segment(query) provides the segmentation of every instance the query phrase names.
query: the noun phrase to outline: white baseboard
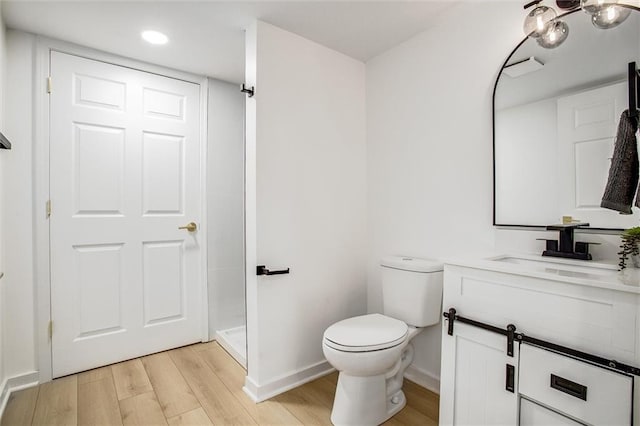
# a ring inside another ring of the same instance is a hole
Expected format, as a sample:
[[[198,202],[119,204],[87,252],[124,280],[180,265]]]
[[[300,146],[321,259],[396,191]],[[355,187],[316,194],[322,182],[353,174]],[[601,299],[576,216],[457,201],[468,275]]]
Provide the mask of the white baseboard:
[[[10,396],[14,392],[38,385],[39,379],[39,373],[35,371],[32,372],[13,377],[5,380],[0,389],[0,418],[2,417]]]
[[[328,374],[336,370],[326,361],[323,361],[292,373],[281,377],[263,385],[259,385],[247,375],[243,391],[255,402],[261,402],[294,388]]]
[[[404,377],[429,390],[439,395],[440,385],[440,379],[436,376],[425,370],[410,365],[405,372]]]

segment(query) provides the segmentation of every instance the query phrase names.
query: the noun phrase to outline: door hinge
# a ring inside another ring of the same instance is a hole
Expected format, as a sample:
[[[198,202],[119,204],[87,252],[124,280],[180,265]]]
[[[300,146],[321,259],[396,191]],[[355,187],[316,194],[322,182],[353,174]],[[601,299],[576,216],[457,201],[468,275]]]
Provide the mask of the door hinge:
[[[46,205],[46,217],[49,218],[50,218],[52,211],[52,205],[51,200],[47,200]]]
[[[48,332],[49,340],[52,340],[53,330],[53,322],[51,319],[48,324]]]
[[[507,354],[510,358],[514,356],[514,342],[515,336],[516,326],[510,323],[507,327]]]
[[[454,327],[454,323],[456,319],[456,309],[454,308],[450,308],[448,312],[444,312],[444,317],[448,319],[448,332],[447,330],[448,335],[452,336],[453,335]]]
[[[47,77],[47,93],[50,94],[52,93],[52,77],[48,76],[50,77]]]

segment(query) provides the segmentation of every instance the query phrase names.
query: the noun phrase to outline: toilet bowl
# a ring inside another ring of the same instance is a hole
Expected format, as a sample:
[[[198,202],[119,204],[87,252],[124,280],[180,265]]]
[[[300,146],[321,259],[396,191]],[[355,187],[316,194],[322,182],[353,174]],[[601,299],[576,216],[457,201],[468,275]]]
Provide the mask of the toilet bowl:
[[[404,372],[412,360],[413,350],[409,340],[422,330],[407,326],[404,322],[378,314],[372,314],[347,319],[334,324],[325,331],[323,342],[323,352],[329,363],[340,371],[331,418],[334,425],[348,425],[379,424],[391,417],[405,406],[406,399],[401,389]]]
[[[323,350],[326,358],[336,369],[352,376],[369,376],[385,373],[395,365],[408,341],[408,326],[401,321],[378,314],[371,314],[351,318],[341,321],[331,326],[325,331],[323,341]]]
[[[331,418],[333,425],[375,425],[383,423],[403,408],[407,402],[402,387],[404,372],[412,361],[414,350],[410,341],[427,326],[437,324],[441,313],[442,277],[442,264],[421,259],[392,257],[383,260],[383,286],[384,314],[377,313],[350,318],[337,322],[326,329],[323,338],[323,352],[328,362],[339,371],[339,375]],[[387,314],[392,311],[393,316]]]

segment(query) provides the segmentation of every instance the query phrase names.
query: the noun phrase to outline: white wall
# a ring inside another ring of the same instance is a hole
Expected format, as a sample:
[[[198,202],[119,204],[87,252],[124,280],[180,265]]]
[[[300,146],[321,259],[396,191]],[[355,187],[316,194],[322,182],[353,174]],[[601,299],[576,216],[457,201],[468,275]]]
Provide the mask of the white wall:
[[[382,311],[379,259],[386,255],[409,255],[421,257],[445,257],[493,251],[495,238],[492,222],[492,90],[501,64],[521,38],[522,4],[510,2],[465,2],[440,19],[438,25],[379,56],[367,63],[367,149],[369,234],[368,307],[371,312]],[[416,355],[413,368],[422,374],[425,384],[433,388],[438,386],[440,363],[440,327],[434,325],[415,338]]]
[[[208,155],[207,196],[208,210],[208,261],[209,333],[212,340],[215,336],[215,331],[245,325],[244,205],[244,110],[245,98],[237,85],[209,78]]]
[[[4,126],[6,122],[4,118],[6,98],[6,42],[5,44],[6,33],[2,15],[2,3],[0,3],[0,131],[4,131]],[[0,274],[4,271],[5,261],[4,262],[5,240],[5,236],[3,224],[4,220],[5,210],[4,192],[7,184],[3,174],[5,158],[9,153],[0,150]],[[4,296],[4,280],[0,278],[0,394],[4,388],[6,379],[4,366],[5,354],[5,347],[4,342],[5,334],[4,327],[6,323],[5,313]],[[2,400],[0,398],[0,408],[2,404]]]
[[[365,246],[366,224],[365,72],[364,64],[306,39],[258,21],[247,33],[247,83],[256,87],[256,96],[247,100],[246,136],[247,140],[247,290],[249,345],[247,389],[260,399],[327,370],[320,342],[325,328],[337,320],[364,313],[366,308]],[[256,278],[255,267],[259,263],[272,268],[291,267],[291,275]]]
[[[3,183],[4,195],[2,213],[2,227],[4,231],[4,267],[5,277],[2,281],[4,292],[4,312],[5,326],[4,330],[5,364],[5,374],[9,378],[37,370],[35,355],[35,319],[33,203],[33,130],[31,121],[33,104],[32,82],[33,76],[33,57],[35,38],[27,34],[10,30],[7,34],[7,69],[6,80],[11,83],[6,86],[5,98],[11,102],[10,108],[5,104],[5,119],[4,132],[12,143],[12,151],[5,153],[1,179]]]
[[[368,310],[374,312],[382,310],[379,259],[384,255],[399,254],[423,257],[445,257],[506,251],[541,253],[545,245],[535,238],[558,238],[554,232],[502,229],[492,227],[492,90],[501,64],[523,37],[521,28],[523,12],[520,2],[463,2],[440,19],[438,25],[379,56],[367,63],[368,206],[369,222]],[[439,378],[441,333],[439,326],[433,326],[415,338],[416,358],[412,367],[426,386],[435,387]],[[615,258],[619,237],[603,235],[589,235],[585,240],[604,243],[593,249],[594,259]]]

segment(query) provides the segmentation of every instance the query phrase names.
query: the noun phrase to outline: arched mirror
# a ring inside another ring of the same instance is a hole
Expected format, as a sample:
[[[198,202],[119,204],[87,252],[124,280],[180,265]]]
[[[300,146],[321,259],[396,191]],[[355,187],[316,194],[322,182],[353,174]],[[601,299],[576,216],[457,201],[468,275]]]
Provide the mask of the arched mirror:
[[[640,12],[633,7],[631,15],[617,27],[604,30],[593,27],[589,15],[581,10],[571,11],[560,17],[569,27],[569,35],[564,43],[553,49],[544,49],[533,39],[527,38],[515,48],[500,71],[494,90],[494,225],[523,226],[543,226],[560,222],[560,217],[568,215],[590,224],[593,228],[620,229],[640,224],[640,209],[633,207],[633,215],[621,215],[617,212],[599,207],[606,183],[620,114],[628,107],[628,63],[635,61],[640,68]]]

